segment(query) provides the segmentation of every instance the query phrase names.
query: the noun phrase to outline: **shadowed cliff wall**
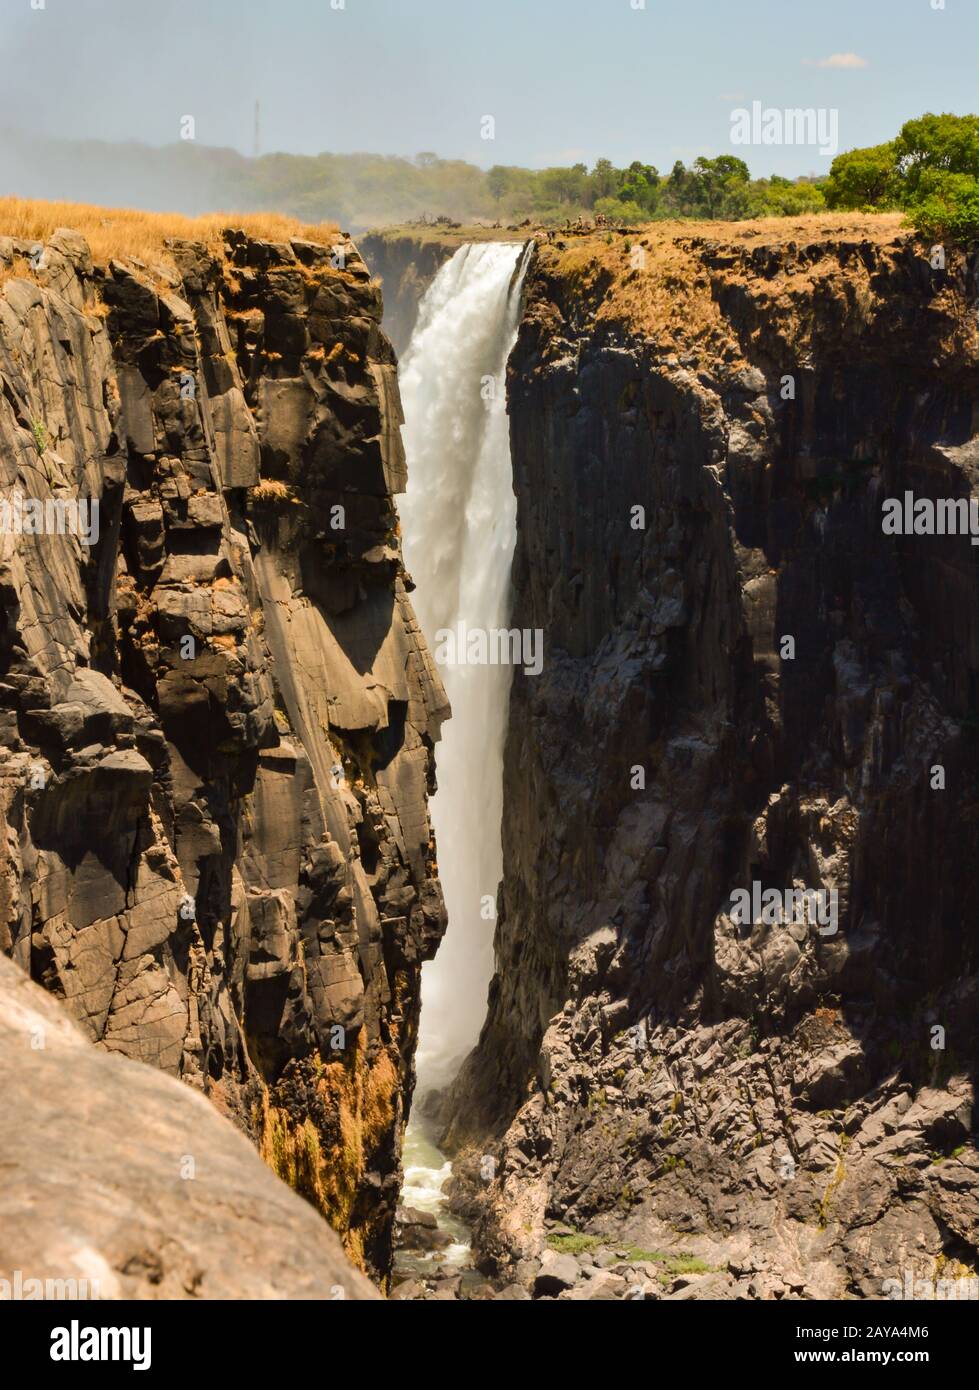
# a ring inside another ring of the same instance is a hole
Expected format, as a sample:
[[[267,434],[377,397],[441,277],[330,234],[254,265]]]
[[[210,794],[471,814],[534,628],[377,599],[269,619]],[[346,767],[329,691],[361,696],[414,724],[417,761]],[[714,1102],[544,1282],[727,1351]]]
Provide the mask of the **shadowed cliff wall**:
[[[527,281],[528,306],[508,375],[518,525],[513,626],[542,629],[547,657],[539,679],[515,672],[506,760],[503,880],[488,1021],[447,1107],[448,1143],[498,1157],[495,1182],[461,1182],[459,1201],[476,1215],[484,1262],[528,1271],[555,1221],[651,1249],[692,1251],[721,1271],[709,1296],[881,1295],[882,1280],[912,1262],[975,1264],[979,1230],[972,1103],[977,1034],[977,552],[967,536],[884,536],[881,503],[886,496],[975,496],[979,463],[976,261],[950,249],[942,272],[894,219],[821,219],[783,225],[656,228],[636,240],[600,239],[540,249]],[[839,932],[732,921],[731,893],[753,885],[839,892]]]

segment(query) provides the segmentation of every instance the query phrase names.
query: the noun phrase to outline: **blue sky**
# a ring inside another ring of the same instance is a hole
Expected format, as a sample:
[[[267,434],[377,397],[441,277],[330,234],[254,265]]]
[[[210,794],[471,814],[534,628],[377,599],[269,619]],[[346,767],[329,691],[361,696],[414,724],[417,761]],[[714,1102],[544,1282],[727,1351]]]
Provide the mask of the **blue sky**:
[[[944,10],[925,0],[652,0],[587,0],[346,0],[343,10],[331,8],[340,0],[44,0],[44,9],[31,9],[31,0],[0,0],[0,124],[57,135],[168,143],[177,139],[181,115],[194,115],[198,143],[251,150],[255,98],[262,102],[263,150],[367,152],[413,155],[425,149],[478,162],[539,166],[608,157],[620,165],[639,157],[664,169],[700,154],[736,153],[746,157],[754,174],[826,172],[830,161],[809,148],[731,148],[730,110],[757,99],[766,106],[838,108],[841,149],[892,138],[904,120],[928,110],[976,111],[979,46],[979,0],[945,0]],[[496,139],[480,139],[480,121],[487,114],[495,118]]]

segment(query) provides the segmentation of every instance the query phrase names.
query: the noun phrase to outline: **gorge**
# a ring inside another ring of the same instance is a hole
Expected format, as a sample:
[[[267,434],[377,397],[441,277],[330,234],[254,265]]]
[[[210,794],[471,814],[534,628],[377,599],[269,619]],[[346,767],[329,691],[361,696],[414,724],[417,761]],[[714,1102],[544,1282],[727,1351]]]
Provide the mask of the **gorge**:
[[[400,371],[409,485],[401,507],[405,560],[416,587],[413,599],[423,632],[433,644],[459,623],[483,633],[507,628],[511,601],[510,574],[515,537],[515,510],[505,398],[505,365],[515,342],[527,249],[493,242],[460,248],[439,270],[419,307],[419,317]],[[424,1005],[418,1062],[419,1078],[430,1086],[446,1085],[476,1040],[492,969],[492,931],[496,894],[503,870],[499,828],[502,820],[502,761],[510,678],[508,665],[467,663],[463,653],[439,668],[454,715],[442,732],[438,761],[439,791],[431,803],[442,885],[453,929],[424,973]]]
[[[976,584],[968,535],[891,539],[880,523],[887,496],[974,496],[976,480],[977,259],[959,254],[940,272],[895,218],[851,219],[624,236],[559,237],[533,255],[508,385],[517,523],[512,625],[544,631],[548,657],[540,679],[514,671],[504,769],[503,875],[488,1016],[478,1045],[439,1108],[444,1144],[456,1160],[455,1206],[473,1222],[480,1266],[498,1282],[565,1298],[644,1297],[873,1298],[905,1268],[928,1280],[943,1268],[967,1279],[976,1268],[977,1208],[972,1086],[976,1043]],[[756,890],[834,895],[840,931],[739,921],[731,894]]]
[[[977,257],[951,248],[942,270],[896,216],[828,215],[492,239],[403,229],[327,246],[304,229],[175,240],[153,262],[118,254],[99,264],[77,231],[51,230],[37,269],[29,241],[0,237],[0,429],[4,488],[100,501],[101,538],[0,536],[0,949],[62,1004],[97,1051],[149,1064],[199,1092],[339,1234],[349,1260],[390,1291],[405,1128],[413,1102],[454,1169],[441,1197],[455,1246],[470,1228],[478,1283],[437,1260],[413,1268],[398,1296],[573,1299],[884,1298],[884,1281],[974,1273],[979,1245],[975,1120],[979,603],[969,535],[885,535],[880,512],[887,497],[973,498],[979,490]],[[438,666],[435,634],[457,624],[544,634],[541,669]],[[839,931],[737,918],[732,894],[836,893]],[[154,1253],[176,1298],[217,1275],[177,1219]],[[27,1071],[11,1102],[25,1138],[6,1150],[8,1204],[31,1191]],[[118,1278],[136,1279],[98,1211],[86,1236]],[[55,1226],[19,1232],[21,1266],[54,1261]],[[4,965],[0,985],[14,1075],[22,991]]]
[[[515,535],[515,510],[505,400],[505,367],[515,339],[528,247],[491,243],[462,246],[439,269],[417,307],[417,319],[400,370],[409,482],[401,508],[406,563],[416,584],[415,603],[422,630],[438,643],[438,634],[463,622],[484,633],[507,626],[510,603],[510,573]],[[429,1160],[408,1166],[402,1200],[408,1214],[420,1209],[447,1221],[442,1193],[451,1170],[442,1155],[434,1155],[422,1110],[425,1092],[448,1084],[476,1040],[492,969],[492,932],[497,887],[501,879],[502,761],[510,672],[504,665],[466,664],[464,656],[440,668],[453,713],[439,744],[439,789],[429,808],[440,853],[439,870],[452,930],[423,974],[422,1021],[417,1055],[418,1095],[406,1138],[407,1149],[429,1150]],[[457,1239],[452,1252],[463,1254]]]

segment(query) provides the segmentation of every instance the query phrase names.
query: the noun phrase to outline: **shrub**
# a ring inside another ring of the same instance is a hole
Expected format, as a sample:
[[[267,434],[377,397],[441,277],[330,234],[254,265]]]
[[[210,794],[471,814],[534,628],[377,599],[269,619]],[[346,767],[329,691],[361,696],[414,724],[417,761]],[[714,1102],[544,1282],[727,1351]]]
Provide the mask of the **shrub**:
[[[922,172],[916,194],[907,203],[908,221],[925,237],[964,242],[979,239],[979,179],[966,174],[932,170]]]
[[[550,1234],[547,1238],[547,1242],[550,1248],[561,1253],[576,1255],[593,1251],[602,1244],[601,1238],[577,1233],[569,1235]]]

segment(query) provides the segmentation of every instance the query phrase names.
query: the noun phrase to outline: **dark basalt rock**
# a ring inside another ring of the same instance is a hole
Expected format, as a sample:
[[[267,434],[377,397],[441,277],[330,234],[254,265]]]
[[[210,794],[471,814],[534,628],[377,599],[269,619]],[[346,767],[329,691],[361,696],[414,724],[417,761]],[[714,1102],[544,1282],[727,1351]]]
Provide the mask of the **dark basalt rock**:
[[[434,1251],[446,1248],[453,1243],[451,1235],[439,1229],[435,1215],[412,1208],[404,1207],[399,1209],[396,1221],[395,1245],[397,1249],[413,1251]]]
[[[528,273],[526,310],[508,376],[518,526],[513,626],[544,631],[546,669],[537,680],[515,671],[505,767],[504,864],[489,1011],[479,1044],[442,1109],[448,1145],[498,1159],[496,1180],[462,1186],[458,1199],[475,1219],[480,1266],[529,1286],[550,1222],[630,1246],[697,1258],[714,1271],[701,1296],[720,1297],[742,1277],[747,1297],[882,1295],[883,1281],[913,1267],[975,1268],[979,1243],[979,1173],[972,1106],[978,1021],[975,923],[979,907],[977,553],[966,537],[884,537],[880,503],[885,496],[977,494],[977,262],[956,252],[938,285],[909,234],[831,235],[799,246],[752,227],[718,244],[667,229],[649,238],[646,270],[631,270],[628,248],[592,244],[593,267],[542,247]],[[730,893],[753,882],[838,891],[837,934],[732,922]],[[795,377],[796,399],[782,399],[783,375]],[[782,659],[783,635],[795,637],[795,660]],[[946,786],[933,790],[930,769],[941,764]]]

